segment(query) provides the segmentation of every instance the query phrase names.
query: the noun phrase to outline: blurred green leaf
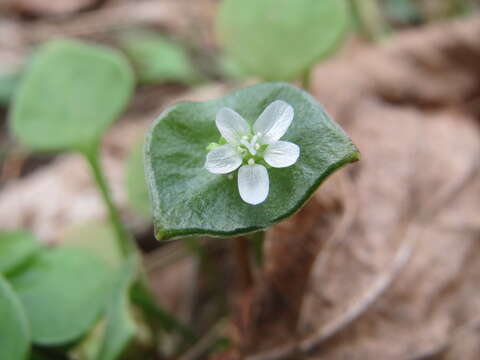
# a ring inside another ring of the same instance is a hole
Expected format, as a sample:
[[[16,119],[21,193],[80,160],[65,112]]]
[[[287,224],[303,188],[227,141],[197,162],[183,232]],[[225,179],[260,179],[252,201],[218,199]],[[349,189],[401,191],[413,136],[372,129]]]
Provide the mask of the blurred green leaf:
[[[83,224],[74,226],[67,230],[62,242],[62,247],[71,247],[87,249],[89,252],[94,253],[100,257],[113,267],[118,268],[122,261],[122,257],[116,243],[116,234],[112,224],[98,221],[93,221]]]
[[[32,328],[32,337],[34,343],[42,345],[56,345],[65,344],[77,339],[84,334],[95,324],[105,307],[107,299],[112,287],[112,270],[100,259],[83,249],[65,248],[59,248],[41,252],[25,270],[11,278],[11,282],[25,309]]]
[[[321,183],[335,170],[359,158],[358,151],[347,136],[311,95],[289,84],[283,83],[266,83],[245,88],[218,99],[205,102],[190,102],[178,104],[163,112],[152,127],[147,137],[145,162],[147,181],[152,199],[153,217],[157,239],[170,239],[185,236],[207,235],[216,236],[232,236],[264,229],[290,216],[301,208]],[[294,119],[283,139],[297,144],[300,148],[300,157],[295,164],[287,168],[268,170],[270,181],[270,191],[266,201],[256,206],[249,205],[240,198],[236,177],[212,174],[204,166],[207,154],[206,148],[208,144],[219,141],[220,134],[215,124],[216,115],[221,108],[228,107],[236,111],[251,124],[255,121],[268,105],[277,100],[283,100],[293,107]]]
[[[101,347],[96,360],[113,360],[117,359],[133,340],[136,332],[136,325],[133,317],[131,313],[130,294],[133,285],[137,279],[138,263],[136,256],[130,256],[118,273],[115,287],[111,295],[106,317],[106,326]]]
[[[113,50],[74,41],[58,40],[41,47],[28,68],[15,97],[10,120],[13,132],[24,145],[37,150],[84,150],[96,145],[104,132],[125,108],[132,94],[134,82],[132,73],[125,59]]]
[[[30,233],[23,231],[14,231],[10,232],[0,231],[0,274],[7,274],[13,271],[30,259],[40,250],[41,246],[37,239]]]
[[[235,81],[239,81],[245,79],[248,75],[247,73],[236,61],[229,57],[222,57],[220,60],[220,64],[221,70],[223,74],[227,79]]]
[[[151,214],[151,208],[147,185],[146,185],[144,169],[144,157],[143,148],[144,144],[143,140],[141,142],[135,145],[128,156],[126,172],[126,190],[128,198],[131,207],[144,217],[150,218]]]
[[[348,27],[350,14],[348,4],[343,0],[261,0],[224,0],[221,5],[217,22],[217,31],[228,54],[250,73],[268,80],[292,80],[300,77],[322,58],[332,53],[338,46],[342,37]]]
[[[21,303],[10,284],[0,275],[0,359],[5,360],[22,360],[26,359],[30,351],[30,332],[26,315]]]
[[[122,45],[133,63],[138,75],[139,82],[147,84],[170,82],[177,82],[187,84],[192,84],[198,82],[200,78],[192,63],[186,50],[179,44],[167,39],[156,33],[144,31],[137,31],[125,34],[121,38]]]

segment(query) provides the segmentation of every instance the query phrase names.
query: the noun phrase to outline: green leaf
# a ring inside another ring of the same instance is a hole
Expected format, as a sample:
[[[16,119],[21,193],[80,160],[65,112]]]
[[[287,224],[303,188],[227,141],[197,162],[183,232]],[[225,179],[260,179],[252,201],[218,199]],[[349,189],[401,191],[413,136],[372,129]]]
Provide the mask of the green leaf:
[[[143,149],[144,145],[143,140],[140,143],[136,144],[129,154],[127,162],[126,183],[126,190],[129,202],[132,208],[145,217],[151,217],[151,208],[147,185],[146,185],[144,168]]]
[[[127,348],[129,343],[134,339],[136,331],[136,325],[131,312],[130,299],[130,293],[133,285],[137,279],[138,263],[136,256],[131,256],[124,264],[119,272],[114,290],[111,296],[107,314],[107,320],[104,336],[100,350],[96,360],[114,360],[119,358],[123,351]]]
[[[217,29],[220,38],[228,53],[243,67],[254,75],[261,77],[267,80],[290,80],[298,78],[322,58],[330,54],[336,47],[348,27],[349,19],[349,6],[344,0],[242,0],[224,0],[220,8],[217,23]]]
[[[97,143],[104,132],[117,118],[129,102],[133,90],[134,78],[126,60],[120,55],[109,49],[73,41],[59,40],[43,46],[33,59],[15,96],[10,120],[13,133],[24,145],[36,150],[80,150],[89,149]]]
[[[18,231],[8,232],[0,231],[0,274],[9,274],[27,261],[40,250],[40,244],[36,238],[30,233],[23,231]]]
[[[123,35],[121,40],[127,54],[131,59],[137,72],[140,83],[148,84],[170,82],[177,82],[187,84],[191,84],[199,81],[199,75],[190,61],[187,51],[179,44],[169,40],[156,33],[144,31],[137,31]]]
[[[32,330],[33,343],[44,345],[56,345],[65,344],[79,338],[93,326],[104,309],[106,301],[112,285],[112,271],[99,259],[83,249],[65,248],[59,248],[53,250],[45,251],[38,255],[28,268],[11,278],[12,284],[25,308]]]
[[[153,216],[157,239],[166,239],[194,235],[233,236],[266,228],[291,215],[301,208],[325,178],[339,167],[358,159],[359,153],[340,127],[335,123],[313,97],[294,86],[284,83],[266,83],[245,88],[220,99],[201,103],[190,102],[176,105],[161,114],[147,136],[145,162],[147,181],[152,200]],[[290,127],[282,139],[300,145],[300,157],[294,165],[286,168],[268,170],[270,181],[270,191],[266,201],[256,207],[241,201],[237,185],[236,174],[232,177],[212,174],[204,168],[207,144],[218,142],[220,135],[215,123],[216,114],[222,107],[231,107],[252,124],[269,104],[276,100],[284,100],[294,108],[295,117]]]
[[[224,57],[220,59],[220,68],[224,77],[228,80],[235,81],[240,81],[246,78],[248,74],[236,61],[229,57]]]
[[[30,332],[26,315],[24,310],[17,296],[8,282],[0,275],[0,359],[5,360],[23,360],[28,356],[30,349]]]
[[[117,268],[121,266],[122,258],[119,249],[116,243],[116,234],[114,228],[110,223],[106,223],[99,221],[94,221],[74,226],[66,231],[65,235],[62,242],[62,247],[71,247],[87,249],[89,252],[94,253],[100,257],[113,268]]]

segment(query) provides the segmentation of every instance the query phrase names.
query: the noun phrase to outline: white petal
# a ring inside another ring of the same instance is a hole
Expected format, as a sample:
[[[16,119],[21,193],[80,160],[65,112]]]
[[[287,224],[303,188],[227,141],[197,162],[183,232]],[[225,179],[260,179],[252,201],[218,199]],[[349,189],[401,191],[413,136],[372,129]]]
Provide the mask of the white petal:
[[[216,119],[216,125],[222,136],[230,143],[238,144],[241,138],[241,137],[250,133],[250,126],[243,117],[233,110],[229,108],[222,108],[217,112]]]
[[[264,160],[271,166],[277,168],[282,168],[290,166],[294,164],[298,160],[300,152],[299,146],[293,143],[284,141],[278,141],[268,146],[264,154]]]
[[[283,136],[289,127],[294,117],[294,108],[287,103],[281,100],[277,100],[268,105],[267,107],[259,117],[253,126],[256,133],[261,132],[263,135],[263,140],[268,143],[278,140]]]
[[[217,174],[224,174],[229,173],[237,169],[241,165],[242,161],[241,157],[236,150],[235,146],[228,144],[217,147],[209,152],[206,159],[205,168],[212,173]]]
[[[238,176],[238,186],[240,195],[243,200],[248,203],[254,205],[260,204],[267,198],[269,190],[269,179],[267,169],[262,165],[254,164],[252,165],[244,165],[239,169]]]

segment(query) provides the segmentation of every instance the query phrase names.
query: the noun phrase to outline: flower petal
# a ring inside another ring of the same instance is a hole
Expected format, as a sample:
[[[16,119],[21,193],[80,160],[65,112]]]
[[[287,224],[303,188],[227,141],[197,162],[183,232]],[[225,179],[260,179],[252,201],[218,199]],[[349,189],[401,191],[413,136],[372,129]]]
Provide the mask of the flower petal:
[[[250,126],[243,117],[233,110],[226,107],[221,109],[217,112],[216,119],[216,125],[221,134],[229,143],[238,144],[242,136],[250,134]]]
[[[217,147],[209,152],[206,159],[205,168],[212,173],[217,174],[224,174],[229,173],[237,169],[242,163],[242,159],[240,155],[236,150],[235,146],[228,144]]]
[[[300,150],[299,146],[293,143],[284,141],[278,141],[268,146],[264,154],[264,160],[271,166],[277,168],[281,168],[288,167],[294,164],[298,159],[300,154]]]
[[[252,205],[256,205],[262,203],[267,198],[269,190],[269,179],[267,169],[262,165],[254,164],[252,165],[244,165],[239,169],[238,176],[238,186],[240,195],[243,200]]]
[[[264,110],[255,123],[253,127],[256,133],[262,133],[264,142],[269,143],[280,139],[285,133],[289,127],[294,117],[294,111],[293,107],[284,101],[278,100],[273,102]]]

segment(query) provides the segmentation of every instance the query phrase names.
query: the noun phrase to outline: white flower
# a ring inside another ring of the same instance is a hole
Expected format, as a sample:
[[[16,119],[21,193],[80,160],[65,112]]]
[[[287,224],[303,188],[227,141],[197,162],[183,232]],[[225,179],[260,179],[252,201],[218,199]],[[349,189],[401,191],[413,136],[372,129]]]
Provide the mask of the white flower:
[[[293,143],[279,140],[287,131],[294,117],[293,107],[280,99],[269,104],[252,127],[247,122],[241,115],[229,108],[221,108],[216,115],[216,126],[227,143],[222,145],[216,144],[210,144],[206,160],[205,168],[213,174],[228,174],[239,168],[238,175],[238,187],[241,198],[246,202],[253,205],[261,204],[267,198],[269,190],[269,179],[267,168],[262,164],[267,164],[272,167],[281,168],[291,166],[299,159],[300,147]]]

